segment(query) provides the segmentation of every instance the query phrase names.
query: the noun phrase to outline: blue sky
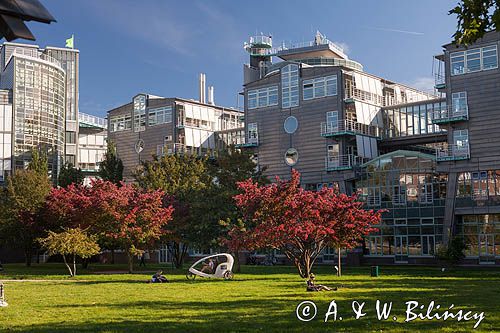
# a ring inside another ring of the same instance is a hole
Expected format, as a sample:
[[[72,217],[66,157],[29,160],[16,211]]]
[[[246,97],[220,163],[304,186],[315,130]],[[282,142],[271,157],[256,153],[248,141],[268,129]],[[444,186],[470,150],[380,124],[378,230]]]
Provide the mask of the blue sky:
[[[242,64],[249,61],[242,45],[250,35],[263,32],[272,34],[275,46],[284,41],[311,41],[317,28],[330,39],[344,46],[350,58],[363,63],[365,71],[393,80],[428,89],[432,87],[432,56],[441,52],[441,45],[449,43],[456,26],[456,18],[446,14],[458,1],[439,0],[403,1],[399,0],[355,1],[249,1],[223,0],[202,1],[136,0],[83,0],[77,1],[41,0],[59,22],[48,25],[29,22],[30,29],[36,34],[38,46],[64,46],[64,42],[71,34],[75,34],[75,47],[80,50],[80,111],[103,116],[109,109],[129,102],[135,93],[144,92],[170,97],[198,98],[197,81],[199,72],[207,73],[207,84],[215,85],[215,100],[218,105],[235,106],[237,102],[237,93],[242,87]]]

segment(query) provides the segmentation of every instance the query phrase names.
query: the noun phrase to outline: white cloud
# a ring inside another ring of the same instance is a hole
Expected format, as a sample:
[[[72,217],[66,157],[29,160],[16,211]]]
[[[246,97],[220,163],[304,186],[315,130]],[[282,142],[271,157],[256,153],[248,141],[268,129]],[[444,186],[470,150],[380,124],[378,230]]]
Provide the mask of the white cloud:
[[[434,89],[435,81],[433,77],[419,77],[407,84],[411,87],[418,89],[422,91],[430,92],[434,91]]]

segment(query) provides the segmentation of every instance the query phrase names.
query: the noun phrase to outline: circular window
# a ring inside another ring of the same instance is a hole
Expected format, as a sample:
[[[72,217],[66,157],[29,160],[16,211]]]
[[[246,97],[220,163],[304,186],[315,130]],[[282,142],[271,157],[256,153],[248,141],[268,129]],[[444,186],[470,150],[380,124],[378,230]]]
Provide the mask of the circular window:
[[[298,127],[298,123],[297,119],[293,116],[288,116],[290,117],[287,117],[284,123],[284,128],[285,132],[289,134],[293,134],[297,129]]]
[[[285,156],[285,163],[290,166],[292,166],[296,164],[298,160],[298,153],[296,149],[294,148],[290,148],[286,151]]]
[[[144,141],[141,139],[140,139],[136,142],[135,146],[135,150],[138,154],[142,152],[144,149]]]

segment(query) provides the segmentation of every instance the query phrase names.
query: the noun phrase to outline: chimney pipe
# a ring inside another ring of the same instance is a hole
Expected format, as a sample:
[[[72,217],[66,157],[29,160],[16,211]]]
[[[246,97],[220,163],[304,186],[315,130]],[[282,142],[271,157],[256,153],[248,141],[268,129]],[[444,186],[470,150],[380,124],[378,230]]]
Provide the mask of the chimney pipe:
[[[206,77],[204,73],[200,73],[199,80],[199,102],[202,103],[206,103],[206,97],[205,99],[206,92],[205,83]]]
[[[214,96],[214,87],[212,86],[208,86],[208,104],[213,105],[215,105]]]

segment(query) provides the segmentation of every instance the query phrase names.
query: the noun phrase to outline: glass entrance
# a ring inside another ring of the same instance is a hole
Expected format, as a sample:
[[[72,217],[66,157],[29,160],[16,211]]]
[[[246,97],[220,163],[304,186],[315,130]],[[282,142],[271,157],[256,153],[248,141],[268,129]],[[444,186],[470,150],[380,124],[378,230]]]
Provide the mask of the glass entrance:
[[[492,234],[482,234],[480,235],[479,236],[479,261],[483,263],[494,263],[495,261],[494,239],[494,235]]]
[[[408,259],[408,236],[395,236],[395,262],[407,263]]]

